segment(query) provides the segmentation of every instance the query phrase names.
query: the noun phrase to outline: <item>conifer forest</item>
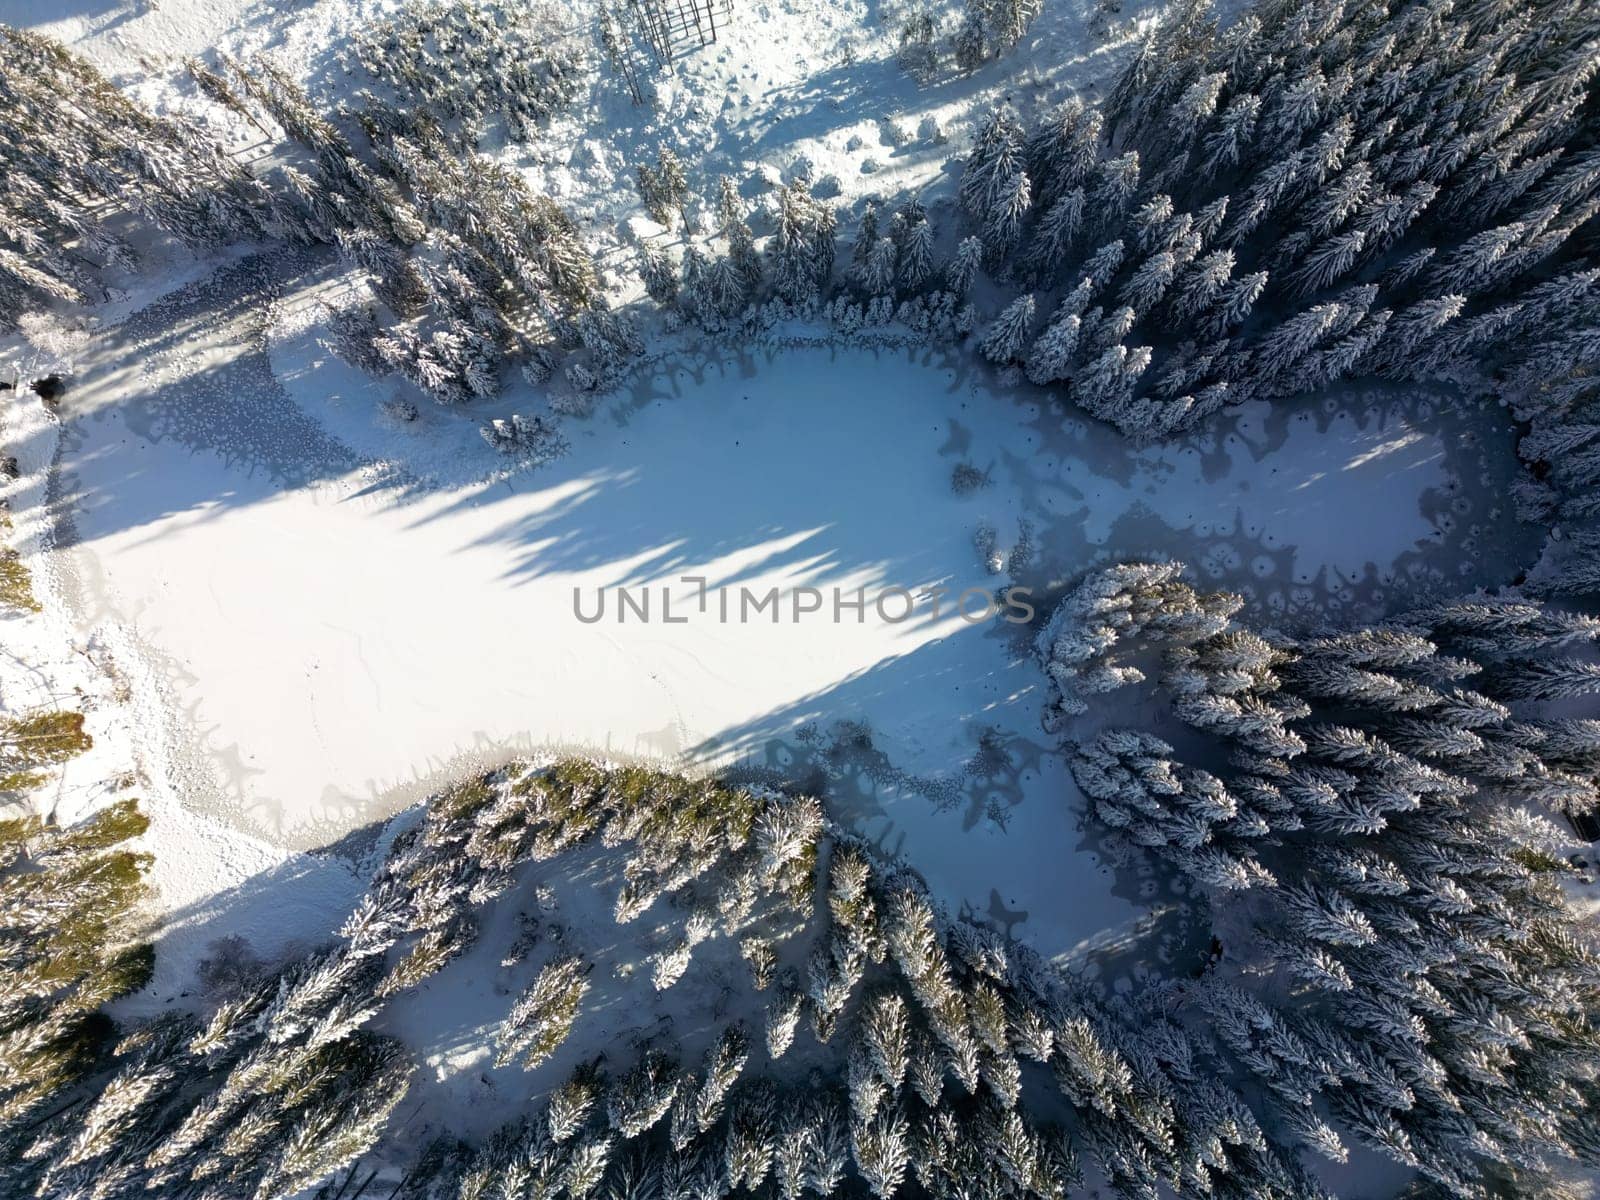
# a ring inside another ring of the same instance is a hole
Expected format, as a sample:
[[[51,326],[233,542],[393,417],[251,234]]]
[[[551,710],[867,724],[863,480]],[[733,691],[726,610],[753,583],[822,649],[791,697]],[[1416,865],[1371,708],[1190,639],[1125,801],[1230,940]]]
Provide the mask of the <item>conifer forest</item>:
[[[1600,1196],[1600,7],[1571,0],[0,0],[0,1200],[1580,1200]]]

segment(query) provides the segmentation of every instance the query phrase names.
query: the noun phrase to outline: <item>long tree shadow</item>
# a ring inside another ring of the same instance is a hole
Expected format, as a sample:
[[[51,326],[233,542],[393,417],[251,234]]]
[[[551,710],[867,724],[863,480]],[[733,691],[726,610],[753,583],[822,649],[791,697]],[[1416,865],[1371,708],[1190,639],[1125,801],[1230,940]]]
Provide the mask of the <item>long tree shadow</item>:
[[[914,378],[904,376],[904,351],[833,347],[809,352],[806,371],[790,376],[770,370],[781,349],[675,362],[659,370],[576,434],[573,452],[552,471],[509,480],[504,487],[471,490],[419,520],[446,520],[473,506],[520,494],[523,513],[501,522],[470,544],[512,547],[505,576],[514,583],[599,569],[607,571],[606,587],[669,581],[684,571],[710,569],[707,586],[736,586],[762,573],[784,572],[798,583],[828,583],[870,571],[881,584],[933,584],[949,574],[948,538],[922,544],[912,530],[927,529],[929,504],[954,511],[936,454],[885,464],[884,448],[906,445],[904,423],[926,412],[928,444],[934,446],[947,409],[967,382],[963,374],[926,356]],[[909,388],[921,392],[912,408],[903,397]]]
[[[328,266],[327,255],[291,249],[253,254],[156,300],[101,336],[80,363],[61,405],[60,467],[52,476],[52,501],[59,515],[57,545],[71,545],[81,519],[104,531],[140,528],[177,513],[217,516],[232,506],[256,502],[276,493],[338,477],[358,465],[352,454],[282,390],[261,347],[262,325],[272,300]],[[177,473],[148,450],[164,441],[188,449],[196,469]],[[114,442],[97,431],[117,422],[119,435]]]

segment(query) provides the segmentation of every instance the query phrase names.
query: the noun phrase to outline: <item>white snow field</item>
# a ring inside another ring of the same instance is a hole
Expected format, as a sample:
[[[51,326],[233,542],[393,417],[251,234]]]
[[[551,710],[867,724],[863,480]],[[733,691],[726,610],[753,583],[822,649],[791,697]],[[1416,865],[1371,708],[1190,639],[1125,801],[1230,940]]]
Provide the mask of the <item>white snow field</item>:
[[[636,107],[613,72],[598,65],[585,82],[586,93],[533,144],[504,146],[497,156],[519,165],[535,188],[554,197],[589,227],[590,238],[615,251],[625,223],[660,231],[640,213],[632,180],[634,167],[664,142],[683,147],[708,186],[723,172],[743,182],[752,171],[788,171],[800,159],[809,164],[819,193],[847,202],[868,194],[907,194],[927,184],[939,189],[944,164],[969,127],[1003,96],[1050,103],[1072,89],[1089,91],[1108,84],[1122,48],[1158,5],[1075,0],[1047,5],[1029,32],[1026,50],[968,75],[920,87],[895,60],[901,20],[913,6],[899,0],[731,0],[732,17],[719,26],[717,43],[701,47],[680,44],[670,69],[645,74],[651,104]],[[71,45],[156,112],[179,110],[205,118],[219,138],[242,150],[261,135],[203,98],[182,69],[184,59],[221,49],[241,58],[264,52],[302,81],[318,102],[339,103],[370,82],[354,63],[352,36],[400,6],[397,0],[308,0],[290,6],[238,0],[66,0],[0,0],[0,22],[29,27]],[[593,0],[573,0],[560,6],[593,58]],[[714,186],[700,198],[714,202]]]
[[[666,230],[641,213],[633,172],[663,145],[676,147],[693,169],[693,193],[700,204],[715,205],[718,176],[728,174],[759,211],[771,181],[808,172],[814,194],[847,212],[867,198],[919,198],[935,206],[952,191],[953,175],[946,169],[986,113],[1005,100],[1029,109],[1109,88],[1123,53],[1160,5],[1144,0],[1051,0],[1029,30],[1025,48],[972,72],[920,85],[895,59],[901,21],[915,6],[901,0],[731,0],[732,17],[719,26],[717,43],[704,46],[679,45],[672,65],[644,73],[650,104],[635,106],[617,74],[600,63],[592,32],[597,0],[571,0],[560,5],[594,61],[572,110],[556,114],[540,138],[524,144],[502,144],[493,131],[479,151],[515,168],[578,219],[614,301],[638,300],[637,240],[664,247],[683,245],[682,231]],[[0,20],[57,38],[95,62],[120,87],[156,113],[183,112],[246,163],[277,152],[256,129],[205,97],[182,67],[186,59],[222,51],[244,60],[263,54],[303,83],[314,102],[331,109],[373,83],[354,60],[353,35],[400,7],[400,0],[308,0],[285,6],[238,0],[73,0],[0,0]],[[191,265],[185,252],[169,262],[174,273]]]

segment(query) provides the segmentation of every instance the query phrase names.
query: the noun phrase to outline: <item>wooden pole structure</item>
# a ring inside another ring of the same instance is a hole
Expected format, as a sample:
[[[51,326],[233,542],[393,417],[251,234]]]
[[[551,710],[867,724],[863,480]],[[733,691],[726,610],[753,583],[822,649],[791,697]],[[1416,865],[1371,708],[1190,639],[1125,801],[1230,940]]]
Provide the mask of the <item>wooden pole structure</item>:
[[[663,62],[669,63],[673,61],[672,42],[670,27],[667,16],[657,0],[643,0],[644,6],[652,21],[660,56]]]
[[[646,0],[629,0],[630,6],[642,31],[645,40],[655,54],[659,62],[665,62],[661,45],[654,26],[650,12],[646,5]]]
[[[715,15],[718,0],[687,0],[687,7],[684,0],[627,0],[637,28],[659,62],[664,65],[674,61],[674,48],[680,37],[696,36],[701,46],[717,42],[720,37]],[[725,0],[724,16],[732,13],[732,3]]]
[[[678,14],[683,26],[684,33],[687,37],[690,27],[690,17],[683,9],[683,0],[676,0]],[[696,7],[693,23],[697,34],[699,33],[699,26],[698,11]],[[701,44],[705,44],[703,34],[700,38]]]
[[[664,58],[669,63],[674,60],[673,41],[669,17],[660,0],[645,0],[646,5],[652,15]]]

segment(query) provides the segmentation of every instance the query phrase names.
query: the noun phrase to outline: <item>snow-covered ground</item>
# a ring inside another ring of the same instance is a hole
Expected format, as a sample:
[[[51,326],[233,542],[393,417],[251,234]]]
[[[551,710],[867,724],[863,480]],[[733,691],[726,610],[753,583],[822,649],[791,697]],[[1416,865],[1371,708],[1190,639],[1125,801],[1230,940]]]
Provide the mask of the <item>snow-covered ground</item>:
[[[1226,410],[1194,436],[1141,448],[984,362],[972,343],[932,346],[889,324],[845,331],[798,319],[755,336],[706,336],[641,297],[641,247],[678,252],[710,232],[720,176],[732,179],[758,238],[770,232],[775,185],[801,176],[838,212],[841,266],[867,201],[925,203],[941,260],[968,227],[951,199],[975,127],[1003,101],[1029,115],[1073,92],[1094,103],[1153,1],[1049,0],[1020,47],[973,72],[913,80],[894,56],[900,18],[924,0],[732,0],[719,40],[646,75],[651,104],[635,105],[595,48],[574,107],[523,146],[492,130],[481,148],[576,215],[611,305],[637,319],[648,351],[586,414],[569,373],[537,387],[508,370],[498,397],[436,406],[397,376],[370,378],[326,349],[330,308],[370,294],[330,247],[237,246],[203,257],[149,234],[139,273],[108,272],[112,298],[56,328],[28,323],[36,349],[68,358],[60,404],[0,391],[2,537],[33,571],[41,612],[0,616],[0,716],[48,706],[82,711],[95,744],[29,799],[65,821],[132,794],[151,816],[153,983],[113,1006],[118,1017],[208,1009],[228,988],[206,959],[281,962],[330,938],[424,798],[507,760],[581,754],[809,793],[886,860],[923,878],[942,916],[967,915],[1048,955],[1112,1016],[1148,981],[1199,1031],[1221,989],[1279,955],[1263,893],[1211,892],[1149,836],[1119,836],[1115,809],[1090,819],[1067,759],[1101,729],[1137,727],[1188,751],[1196,731],[1145,687],[1101,695],[1069,732],[1043,730],[1050,690],[1034,642],[1051,604],[1099,563],[1180,557],[1197,585],[1241,593],[1251,629],[1300,635],[1390,615],[1434,596],[1517,583],[1549,531],[1518,524],[1508,498],[1521,474],[1509,414],[1433,385],[1364,384]],[[476,879],[447,936],[478,935],[461,955],[363,1021],[400,1041],[418,1076],[352,1195],[386,1193],[434,1133],[485,1141],[581,1063],[603,1058],[614,1075],[655,1045],[692,1064],[730,1021],[758,1028],[764,1003],[731,936],[700,943],[680,983],[658,991],[652,969],[713,901],[713,877],[626,922],[611,911],[630,852],[606,841],[526,864],[501,902],[476,903],[505,878]],[[353,62],[352,38],[403,1],[0,0],[0,18],[63,38],[153,110],[196,116],[245,163],[274,159],[271,136],[199,95],[183,60],[267,54],[331,114],[372,83]],[[538,1071],[493,1066],[499,1025],[540,964],[572,953],[591,971],[579,1027]],[[666,145],[685,163],[692,234],[645,219],[633,172]],[[1412,1171],[1359,1148],[1347,1163],[1312,1168],[1342,1195],[1401,1195]],[[485,443],[486,423],[515,416],[559,421],[560,454],[534,462]],[[826,1047],[809,1036],[771,1069],[779,1080],[837,1079],[855,1031]],[[1584,871],[1568,888],[1591,920],[1599,902],[1586,846],[1550,843]],[[1032,620],[963,619],[1008,587]],[[590,40],[598,0],[574,0],[560,11]],[[1456,732],[1401,719],[1394,746]],[[1201,775],[1181,772],[1190,808],[1218,800]],[[999,294],[982,278],[970,298],[986,323]],[[782,965],[811,974],[800,944],[787,943]],[[1285,884],[1320,871],[1286,854]],[[1292,984],[1279,979],[1261,997],[1286,1008]],[[960,0],[932,0],[946,34]],[[1203,1073],[1247,1065],[1238,1045]],[[538,919],[534,953],[506,957]],[[1092,1162],[1086,1195],[1111,1190]],[[1520,756],[1527,725],[1500,748]]]
[[[682,233],[666,231],[642,215],[633,172],[662,146],[674,148],[690,169],[691,205],[709,213],[716,202],[718,176],[730,175],[746,198],[760,206],[773,180],[808,171],[815,194],[840,206],[843,232],[868,198],[899,202],[916,195],[938,213],[953,191],[952,155],[962,155],[977,122],[1004,100],[1029,113],[1076,93],[1091,99],[1110,85],[1122,52],[1159,5],[1131,0],[1056,0],[1045,7],[1018,50],[967,75],[948,70],[921,84],[896,61],[901,21],[915,7],[904,0],[734,0],[714,45],[679,44],[672,64],[642,71],[650,102],[637,106],[594,42],[595,0],[561,5],[589,59],[579,99],[532,143],[507,145],[494,130],[482,150],[521,170],[535,188],[555,198],[579,220],[616,299],[636,298],[637,244],[680,245]],[[271,152],[260,131],[204,97],[182,68],[186,59],[222,51],[244,60],[262,53],[305,84],[313,99],[332,108],[374,82],[356,62],[351,43],[356,32],[399,8],[398,0],[315,0],[267,5],[241,0],[73,0],[65,7],[36,0],[0,0],[0,22],[31,27],[65,42],[97,63],[114,81],[153,110],[197,117],[244,162]],[[959,16],[958,4],[934,9],[948,35]]]
[[[11,539],[30,567],[42,611],[0,616],[0,697],[7,713],[63,707],[83,713],[93,748],[56,769],[50,783],[37,798],[50,817],[70,825],[112,800],[134,795],[151,822],[144,843],[155,852],[149,875],[159,902],[153,917],[161,947],[155,978],[141,1003],[156,1010],[192,984],[195,964],[220,936],[244,937],[266,959],[325,938],[331,916],[349,909],[364,885],[345,858],[301,853],[255,836],[189,802],[159,742],[149,737],[151,711],[142,704],[144,658],[118,638],[122,630],[104,622],[87,631],[64,599],[61,557],[50,551],[55,522],[45,518],[49,468],[59,446],[60,425],[31,397],[26,401],[8,400],[0,414],[0,433],[8,453],[17,456],[20,476],[0,490],[15,517]]]
[[[151,790],[167,951],[153,995],[178,989],[205,937],[243,931],[263,953],[332,928],[357,887],[343,858],[303,853],[364,829],[475,765],[546,747],[719,767],[820,787],[838,814],[917,866],[952,908],[968,907],[1056,954],[1113,942],[1145,913],[1078,833],[1075,787],[1039,727],[1043,687],[1024,628],[925,614],[900,624],[826,611],[832,589],[1001,588],[975,543],[986,526],[1001,557],[1028,540],[1008,569],[1043,602],[1095,560],[1172,554],[1290,623],[1391,609],[1434,587],[1498,582],[1535,537],[1494,502],[1515,470],[1509,424],[1496,411],[1466,416],[1419,393],[1334,395],[1322,411],[1239,410],[1202,437],[1146,451],[1040,403],[958,352],[827,343],[826,329],[792,329],[769,345],[738,349],[682,341],[588,419],[564,422],[570,453],[535,470],[495,454],[477,434],[481,421],[541,403],[520,383],[498,401],[397,422],[380,411],[397,384],[364,377],[319,347],[318,302],[343,286],[326,257],[278,253],[199,264],[184,259],[108,308],[78,362],[58,433],[28,400],[8,399],[7,436],[32,446],[34,488],[12,502],[53,605],[50,661],[76,679],[71,646],[92,647],[107,755],[68,770],[84,803],[100,780],[134,771]],[[1025,107],[1104,85],[1134,5],[1108,39],[1086,4],[1051,4],[1015,57],[920,88],[895,62],[892,5],[789,2],[737,6],[721,38],[656,77],[657,107],[636,109],[607,71],[592,74],[588,99],[534,144],[501,152],[580,216],[623,297],[629,241],[676,239],[638,216],[630,170],[664,141],[690,158],[698,195],[728,172],[750,196],[798,164],[845,210],[869,196],[942,198],[972,121],[1005,95]],[[270,52],[326,101],[344,98],[353,82],[338,54],[355,28],[393,5],[345,0],[283,6],[177,0],[137,8],[0,0],[0,20],[36,26],[87,53],[149,105],[199,112],[243,151],[254,132],[199,99],[179,68],[188,54]],[[685,575],[752,592],[820,588],[823,613],[741,623],[698,612],[682,625],[661,620],[660,588],[672,588],[676,614],[694,607]],[[578,618],[573,598],[623,586],[654,594],[652,621]],[[950,486],[960,462],[987,476],[969,495]]]

